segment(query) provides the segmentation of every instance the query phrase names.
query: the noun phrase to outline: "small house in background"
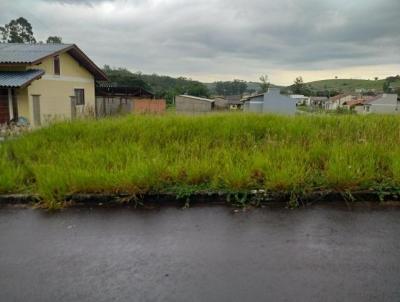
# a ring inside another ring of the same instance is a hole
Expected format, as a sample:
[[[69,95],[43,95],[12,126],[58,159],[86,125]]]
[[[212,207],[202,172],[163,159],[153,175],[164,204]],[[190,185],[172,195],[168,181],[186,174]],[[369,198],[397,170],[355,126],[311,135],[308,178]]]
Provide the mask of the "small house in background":
[[[298,105],[307,105],[309,102],[310,97],[309,97],[302,95],[298,95],[292,94],[294,95],[289,95],[290,98],[295,99]]]
[[[365,101],[363,104],[363,113],[367,113],[388,114],[396,114],[400,113],[400,102],[397,94],[383,94]]]
[[[220,110],[224,111],[229,110],[241,110],[243,105],[243,103],[241,100],[241,96],[239,95],[231,95],[233,96],[217,97],[214,99],[215,103],[215,110]]]
[[[229,110],[229,104],[227,99],[223,97],[216,97],[215,96],[214,101],[215,110],[221,111],[225,111]]]
[[[241,110],[243,107],[242,97],[239,95],[234,95],[230,96],[227,96],[226,98],[228,101],[230,111],[231,110]]]
[[[115,83],[105,82],[98,82],[96,86],[96,112],[97,116],[105,116],[135,112],[136,113],[163,113],[166,109],[166,104],[165,100],[158,99],[154,99],[154,94],[151,92],[139,87],[121,86]]]
[[[324,109],[326,106],[327,101],[328,103],[328,97],[310,97],[309,99],[309,103],[307,103],[307,105],[315,108],[319,108]]]
[[[357,113],[363,113],[364,103],[366,100],[362,98],[358,98],[348,101],[344,102],[343,104],[343,108],[345,108],[349,110],[351,110]]]
[[[339,94],[339,95],[329,98],[328,102],[326,102],[325,107],[326,110],[335,110],[343,106],[344,104],[345,103],[350,101],[353,100],[353,96],[349,94]]]
[[[250,96],[247,97],[243,99],[243,103],[244,103],[243,107],[243,111],[248,112],[256,112],[261,113],[263,112],[264,98],[264,93],[260,93],[262,94],[257,94]]]
[[[272,113],[294,115],[297,110],[297,100],[280,94],[280,88],[269,88],[267,93],[250,96],[244,99],[244,111],[249,112]]]
[[[176,112],[181,113],[189,113],[193,114],[200,113],[205,113],[213,111],[215,107],[215,101],[211,99],[203,98],[194,96],[186,95],[178,95],[180,96],[176,96],[175,100],[176,108]]]

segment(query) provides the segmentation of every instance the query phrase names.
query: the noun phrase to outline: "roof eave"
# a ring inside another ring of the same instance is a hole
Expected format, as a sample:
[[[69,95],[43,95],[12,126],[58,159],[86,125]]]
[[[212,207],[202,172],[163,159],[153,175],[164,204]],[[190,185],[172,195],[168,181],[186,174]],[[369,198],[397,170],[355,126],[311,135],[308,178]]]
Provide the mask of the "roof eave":
[[[32,78],[20,85],[0,85],[0,88],[5,89],[15,89],[20,88],[20,89],[24,88],[28,86],[34,81],[40,78],[44,75],[45,72],[43,71],[42,70],[39,74]]]
[[[67,51],[76,51],[79,56],[85,61],[86,61],[91,68],[93,70],[90,70],[85,66],[95,77],[96,80],[103,81],[107,81],[109,80],[107,76],[86,54],[75,44],[73,44]],[[76,58],[72,53],[71,55],[77,60],[80,58]]]
[[[40,63],[44,60],[48,58],[56,56],[66,52],[74,51],[78,54],[78,58],[72,54],[69,55],[73,56],[80,63],[79,59],[83,60],[81,61],[86,61],[91,68],[87,68],[85,65],[85,67],[88,71],[94,75],[96,80],[108,81],[108,78],[106,74],[87,56],[76,44],[71,44],[73,45],[66,45],[66,47],[47,55],[35,60],[36,61],[21,63],[21,65],[29,64],[36,65]]]
[[[24,66],[32,63],[28,62],[0,62],[0,67],[5,66]]]
[[[72,48],[74,47],[74,43],[73,45],[66,45],[66,47],[52,53],[44,56],[31,62],[26,62],[29,64],[36,65],[40,63],[44,60],[48,58],[53,57],[62,53],[66,52]]]
[[[28,86],[34,81],[41,78],[45,73],[45,71],[41,71],[41,73],[36,76],[23,84],[24,85],[22,85],[18,88],[24,88]]]

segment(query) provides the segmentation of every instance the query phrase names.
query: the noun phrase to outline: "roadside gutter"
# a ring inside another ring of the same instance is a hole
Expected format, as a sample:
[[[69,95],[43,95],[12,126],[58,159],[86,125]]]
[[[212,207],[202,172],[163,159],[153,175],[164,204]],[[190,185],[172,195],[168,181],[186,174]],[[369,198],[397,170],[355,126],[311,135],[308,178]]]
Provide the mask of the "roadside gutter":
[[[236,193],[214,192],[203,192],[183,196],[179,196],[175,193],[157,193],[137,195],[126,193],[115,194],[101,193],[83,193],[66,195],[63,201],[70,205],[87,205],[94,206],[126,204],[140,205],[144,205],[149,203],[161,205],[178,204],[227,204],[241,206],[252,205],[256,206],[273,204],[288,205],[293,207],[321,203],[344,202],[342,203],[365,202],[380,203],[387,202],[398,203],[400,206],[400,199],[397,193],[388,192],[368,191],[339,192],[329,191],[318,191],[305,194],[295,195],[291,192],[267,192],[262,191],[262,193],[256,192],[240,192]],[[41,200],[40,196],[25,194],[0,194],[0,205],[33,205],[39,203]]]

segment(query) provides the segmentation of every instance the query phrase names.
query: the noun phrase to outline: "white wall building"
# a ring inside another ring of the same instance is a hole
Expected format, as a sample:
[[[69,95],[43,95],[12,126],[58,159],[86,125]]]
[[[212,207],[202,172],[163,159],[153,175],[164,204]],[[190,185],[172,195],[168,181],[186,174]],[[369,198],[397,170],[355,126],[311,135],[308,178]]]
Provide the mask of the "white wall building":
[[[297,100],[280,94],[280,88],[269,88],[268,92],[261,94],[247,97],[244,101],[244,111],[250,112],[271,113],[283,114],[290,115],[294,115],[297,110]]]
[[[390,114],[396,114],[400,113],[400,102],[398,99],[398,95],[396,94],[384,94],[372,99],[365,102],[364,103],[364,113]]]

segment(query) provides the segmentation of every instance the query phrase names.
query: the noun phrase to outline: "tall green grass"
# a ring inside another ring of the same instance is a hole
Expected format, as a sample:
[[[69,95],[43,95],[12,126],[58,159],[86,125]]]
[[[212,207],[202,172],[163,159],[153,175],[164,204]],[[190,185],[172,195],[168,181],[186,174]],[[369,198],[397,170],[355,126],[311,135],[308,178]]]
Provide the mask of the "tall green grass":
[[[27,134],[17,139],[0,144],[0,193],[25,192],[38,194],[51,204],[61,200],[65,194],[81,192],[125,192],[134,194],[180,190],[241,192],[256,189],[294,191],[333,190],[343,191],[387,186],[400,188],[400,116],[306,116],[290,117],[239,113],[198,116],[139,116],[59,123]]]

